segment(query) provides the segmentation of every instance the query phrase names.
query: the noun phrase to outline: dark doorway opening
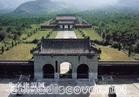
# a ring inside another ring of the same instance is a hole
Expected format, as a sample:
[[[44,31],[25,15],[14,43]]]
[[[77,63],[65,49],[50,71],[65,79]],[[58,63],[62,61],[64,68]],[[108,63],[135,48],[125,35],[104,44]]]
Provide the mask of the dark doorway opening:
[[[50,64],[46,64],[45,66],[44,64],[43,71],[43,78],[49,78],[47,79],[51,78],[54,78],[54,67]]]
[[[80,79],[88,79],[89,77],[89,67],[85,64],[80,64],[82,65],[78,66],[77,71],[77,78]]]

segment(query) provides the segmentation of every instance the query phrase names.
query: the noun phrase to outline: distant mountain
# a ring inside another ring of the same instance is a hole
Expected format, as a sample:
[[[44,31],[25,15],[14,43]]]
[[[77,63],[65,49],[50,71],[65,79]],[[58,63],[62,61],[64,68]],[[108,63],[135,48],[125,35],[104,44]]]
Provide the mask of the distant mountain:
[[[36,15],[46,14],[53,13],[57,13],[64,12],[70,9],[69,8],[69,7],[64,5],[67,5],[65,3],[57,2],[49,0],[35,0],[37,1],[33,1],[27,2],[23,4],[22,4],[17,8],[16,9],[14,12],[15,14],[19,14],[23,15],[21,14]]]
[[[23,3],[28,1],[32,1],[30,0],[0,0],[0,14],[8,13],[13,11],[19,6]]]
[[[18,15],[20,16],[27,15],[25,16],[30,15],[46,15],[52,13],[56,14],[59,13],[57,14],[64,13],[75,13],[77,12],[89,10],[96,9],[92,4],[92,7],[90,7],[90,4],[88,8],[89,9],[82,10],[81,7],[84,8],[86,7],[87,9],[87,3],[86,5],[82,4],[82,6],[76,6],[76,4],[81,4],[82,2],[81,0],[81,3],[78,3],[74,4],[75,2],[72,0],[67,0],[67,2],[60,2],[63,0],[59,1],[61,0],[36,0],[34,1],[30,1],[22,4],[18,7],[16,8],[12,14],[13,15]],[[133,11],[134,10],[139,10],[139,0],[120,0],[115,4],[104,6],[105,7],[110,9],[114,9],[114,10],[118,9],[118,12],[121,8],[122,10],[124,9]],[[94,3],[97,1],[93,0],[91,1],[93,2],[87,2],[89,3],[93,3],[94,1]],[[71,2],[69,5],[68,1],[73,1],[73,4]],[[101,6],[100,6],[101,9],[106,9],[101,7],[103,6]],[[99,9],[99,7],[96,8]]]
[[[8,9],[0,9],[0,15],[8,13],[14,10]]]

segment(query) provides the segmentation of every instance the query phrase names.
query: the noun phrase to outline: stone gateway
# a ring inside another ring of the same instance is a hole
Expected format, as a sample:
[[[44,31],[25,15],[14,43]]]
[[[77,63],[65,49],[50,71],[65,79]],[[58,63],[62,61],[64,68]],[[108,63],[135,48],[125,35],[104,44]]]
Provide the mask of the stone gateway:
[[[35,79],[59,79],[63,78],[78,79],[86,79],[93,80],[97,79],[98,65],[98,51],[94,44],[89,40],[91,39],[43,39],[41,43],[41,47],[40,50],[36,51],[34,54],[34,65]],[[69,70],[65,75],[61,76],[60,71],[60,64],[64,63],[62,62],[66,62],[70,63]]]
[[[48,21],[42,24],[41,25],[42,30],[43,29],[47,28],[46,29],[50,28],[50,29],[65,30],[73,30],[75,28],[91,28],[92,26],[93,25],[89,23],[85,20],[79,17],[77,17],[73,15],[57,15],[55,18]]]

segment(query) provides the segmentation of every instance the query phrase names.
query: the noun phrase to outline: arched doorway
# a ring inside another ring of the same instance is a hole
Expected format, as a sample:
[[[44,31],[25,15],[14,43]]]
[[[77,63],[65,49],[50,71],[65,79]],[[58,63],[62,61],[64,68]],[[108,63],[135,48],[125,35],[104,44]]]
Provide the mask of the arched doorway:
[[[71,63],[68,62],[64,62],[60,64],[60,78],[72,78],[72,68]]]
[[[54,78],[54,67],[50,64],[46,64],[45,66],[44,64],[43,71],[43,78]]]
[[[89,68],[86,64],[82,64],[78,66],[77,71],[77,78],[80,79],[88,79],[89,77]]]

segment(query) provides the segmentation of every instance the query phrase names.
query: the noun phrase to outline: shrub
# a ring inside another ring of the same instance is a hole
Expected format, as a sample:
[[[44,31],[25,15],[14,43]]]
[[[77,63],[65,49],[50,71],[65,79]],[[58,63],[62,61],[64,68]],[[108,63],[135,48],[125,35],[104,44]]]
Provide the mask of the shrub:
[[[135,52],[138,53],[139,53],[139,42],[135,47]]]
[[[39,40],[35,39],[32,41],[32,43],[37,44]]]
[[[119,44],[116,42],[112,42],[114,43],[110,46],[114,48],[119,48]]]
[[[110,45],[109,42],[105,41],[94,40],[94,44],[95,43],[99,45],[107,46]]]

